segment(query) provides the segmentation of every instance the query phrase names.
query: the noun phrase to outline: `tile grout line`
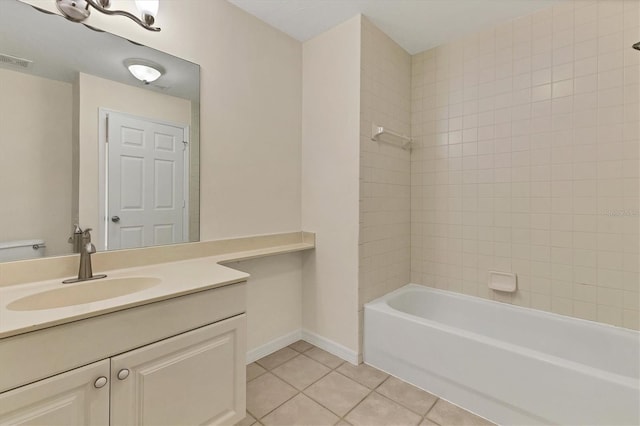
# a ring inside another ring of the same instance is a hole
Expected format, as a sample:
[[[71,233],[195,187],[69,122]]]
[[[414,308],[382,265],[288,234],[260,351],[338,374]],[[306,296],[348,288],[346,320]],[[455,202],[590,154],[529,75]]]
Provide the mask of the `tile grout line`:
[[[347,362],[345,361],[341,362],[333,368],[308,356],[306,357],[330,369],[328,372],[303,389],[304,390],[299,390],[294,386],[273,372],[273,370],[295,358],[295,356],[270,370],[265,369],[265,374],[267,371],[291,386],[299,392],[287,400],[256,421],[260,421],[273,412],[292,399],[301,394],[308,398],[338,417],[337,423],[344,421],[348,423],[346,416],[357,407],[379,387],[392,376],[389,375],[380,383],[374,388],[370,388],[338,371],[339,368]],[[305,393],[303,392],[331,373],[334,372],[345,378],[366,388],[369,392],[341,417],[340,415]],[[302,355],[314,348],[312,347],[303,352],[296,351],[294,348],[290,348]]]
[[[374,390],[367,388],[369,391],[363,398],[344,414],[344,415],[341,419],[347,422],[346,417],[366,399],[374,392]]]
[[[375,392],[378,387],[379,387],[391,377],[388,373],[386,378],[374,388],[369,388],[361,383],[345,375],[338,371],[335,372],[346,378],[355,382],[368,389],[370,391],[361,399],[350,409],[340,418],[348,423],[346,417],[362,403],[366,399],[373,393]],[[340,367],[336,367],[336,369],[338,368]]]
[[[377,394],[392,402],[394,401],[375,391],[392,376],[389,375],[374,388],[369,388],[356,380],[343,374],[339,371],[337,371],[346,361],[341,362],[336,367],[332,368],[308,356],[306,357],[320,364],[330,368],[328,372],[310,384],[302,390],[300,390],[285,379],[277,375],[273,370],[285,364],[300,355],[305,354],[292,348],[290,348],[299,354],[269,370],[265,368],[265,372],[262,374],[270,373],[295,389],[297,393],[270,411],[260,418],[255,417],[257,422],[258,422],[300,394],[304,395],[338,417],[338,424],[341,420],[347,422],[346,416],[356,408],[367,398],[373,393]],[[305,393],[304,391],[318,382],[331,373],[331,372],[335,372],[345,378],[359,384],[367,389],[369,392],[342,416],[334,412],[329,408]],[[308,348],[305,352],[306,352],[314,348]],[[403,407],[405,406],[396,402]]]
[[[275,411],[296,397],[302,395],[312,401],[338,418],[336,424],[342,421],[349,423],[346,417],[364,402],[368,398],[374,393],[388,401],[397,405],[420,417],[420,424],[426,420],[439,426],[439,424],[427,417],[437,404],[441,398],[436,395],[430,394],[437,398],[424,415],[421,415],[405,405],[401,402],[399,402],[377,391],[393,376],[380,370],[377,370],[387,375],[381,382],[374,387],[370,388],[357,380],[337,370],[348,362],[340,359],[340,363],[334,367],[328,365],[305,354],[315,348],[323,350],[312,345],[304,351],[300,351],[290,346],[285,347],[297,353],[293,357],[269,369],[258,363],[259,359],[253,362],[265,370],[265,371],[253,378],[250,382],[268,373],[275,377],[294,389],[296,393],[269,411],[259,418],[255,416],[247,408],[246,412],[255,418],[255,424],[264,425],[263,420]],[[367,389],[369,391],[343,415],[339,415],[311,396],[305,393],[308,389],[332,373],[334,372],[347,379]],[[327,372],[302,389],[299,389],[272,371],[276,369],[298,357],[300,355],[305,355],[306,358],[328,368]]]
[[[279,376],[275,373],[271,372],[271,374],[272,374],[286,383],[294,388],[299,393],[304,393],[305,390],[312,386],[323,378],[330,374],[333,370],[330,369],[329,371],[325,373],[316,380],[302,389],[299,389],[294,385],[286,380],[286,379]],[[305,396],[309,396],[307,395],[305,394]]]
[[[266,417],[279,408],[297,396],[301,394],[309,398],[334,414],[339,417],[339,421],[344,419],[309,396],[303,393],[303,390],[300,390],[276,374],[271,371],[285,364],[300,355],[302,355],[315,347],[314,345],[303,352],[301,352],[289,346],[286,346],[299,354],[269,369],[258,363],[259,360],[253,361],[257,364],[264,368],[265,372],[256,377],[252,381],[265,374],[268,373],[281,380],[296,390],[296,394],[292,396],[265,414],[261,417],[257,417],[247,409],[245,410],[254,417],[258,423],[262,424],[261,421]],[[306,389],[311,386],[324,377],[334,371],[347,361],[343,361],[333,369],[325,364],[308,356],[306,357],[330,369],[328,372],[305,388]]]
[[[433,404],[427,411],[424,416],[423,420],[426,419],[428,419],[429,421],[433,421],[432,420],[427,418],[428,415],[433,409],[439,401],[442,398],[438,397],[437,397],[435,402]],[[436,424],[438,423],[434,422],[432,423],[436,423]]]
[[[339,371],[336,370],[343,365],[347,361],[344,361],[337,366],[324,376],[325,377],[332,372],[334,372],[347,379],[366,388],[369,392],[361,399],[350,409],[342,416],[341,416],[333,411],[328,407],[324,406],[320,401],[318,401],[311,396],[303,392],[303,394],[311,399],[318,404],[332,413],[339,417],[339,421],[342,420],[347,422],[346,417],[349,413],[364,401],[374,390],[367,387],[347,376],[343,374]],[[314,384],[322,379],[318,379],[317,381],[308,386],[305,390],[312,386]]]
[[[270,369],[263,365],[258,362],[259,361],[267,356],[272,355],[270,354],[265,356],[253,362],[263,368],[266,371],[257,376],[247,383],[247,384],[256,379],[268,373],[272,374],[275,377],[284,382],[288,385],[293,387],[297,391],[299,390],[287,382],[283,380],[277,375],[272,373],[272,369],[274,369],[296,357],[302,353],[289,346],[284,347],[289,348],[298,354],[295,356],[277,365]],[[298,392],[292,396],[284,401],[280,404],[265,414],[261,417],[259,417],[250,412],[248,408],[245,408],[246,412],[252,415],[256,421],[261,424],[260,420],[267,416],[274,411],[298,395]],[[272,354],[276,352],[275,350]]]
[[[336,370],[347,361],[340,362],[336,367],[332,368],[321,362],[310,357],[307,357],[310,359],[330,369],[328,372],[303,389],[303,390],[299,392],[316,403],[338,417],[338,421],[334,424],[336,424],[343,420],[346,421],[343,416],[341,416],[333,411],[329,408],[324,405],[319,401],[318,401],[311,396],[303,392],[321,380],[332,372],[336,372],[338,374],[342,374]],[[307,351],[311,350],[313,348],[309,348]]]
[[[289,398],[284,401],[280,404],[275,407],[271,410],[263,415],[262,417],[258,418],[254,416],[258,422],[263,419],[282,406],[300,394],[299,393],[298,391],[297,393],[293,395]]]
[[[245,410],[249,413],[255,418],[258,423],[267,416],[297,396],[301,393],[297,388],[275,374],[271,370],[267,370],[263,375],[268,373],[272,375],[294,389],[296,393],[281,403],[265,414],[261,417],[256,416],[247,409]]]
[[[429,408],[424,415],[422,415],[406,405],[399,401],[396,401],[377,391],[382,385],[392,377],[397,378],[395,379],[402,380],[398,378],[387,373],[388,377],[379,385],[375,389],[376,393],[396,403],[417,415],[421,416],[423,420],[427,418],[426,417],[440,399],[437,395],[432,394],[417,387],[407,382],[403,382],[421,391],[432,395],[436,398],[433,404]],[[383,370],[378,370],[381,371]],[[430,420],[432,419],[427,419]]]

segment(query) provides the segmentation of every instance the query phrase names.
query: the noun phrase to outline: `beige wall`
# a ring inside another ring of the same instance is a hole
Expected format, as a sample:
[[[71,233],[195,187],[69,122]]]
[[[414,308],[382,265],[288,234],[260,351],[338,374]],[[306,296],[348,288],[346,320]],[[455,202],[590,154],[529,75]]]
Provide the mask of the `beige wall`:
[[[351,352],[351,356],[356,356],[358,349],[357,303],[358,263],[359,157],[360,81],[360,39],[361,17],[357,16],[303,44],[302,183],[302,227],[317,233],[316,250],[303,258],[303,327],[307,331],[323,337]]]
[[[201,240],[211,240],[229,237],[301,230],[300,164],[302,51],[300,43],[237,8],[222,0],[161,1],[157,23],[163,30],[159,33],[148,32],[125,18],[107,16],[94,12],[87,23],[135,41],[197,63],[201,66],[201,116],[200,150]],[[278,321],[265,306],[277,307],[283,298],[292,301],[295,287],[299,287],[300,255],[292,255],[297,262],[285,257],[276,257],[257,264],[249,286],[249,300],[257,300],[252,293],[262,283],[266,285],[259,290],[266,296],[258,302],[263,307],[258,309],[250,305],[248,310],[256,312],[253,323]],[[282,275],[281,285],[293,293],[268,292],[274,281],[260,278],[268,275],[272,268],[288,268],[290,273]],[[56,12],[55,3],[48,0],[27,0],[32,4]],[[112,8],[133,10],[133,1],[113,0]],[[292,316],[288,316],[289,326],[274,323],[273,328],[301,327]],[[259,336],[254,335],[252,342],[264,341]],[[292,310],[300,309],[300,299]]]
[[[2,151],[0,155],[0,169],[2,173],[0,180],[0,193],[2,197],[0,204],[0,242],[31,239],[45,239],[47,255],[58,255],[71,252],[67,240],[71,227],[71,213],[72,203],[71,194],[72,94],[72,84],[56,81],[0,68],[0,127],[2,131]]]
[[[360,224],[359,247],[359,326],[361,341],[363,330],[363,305],[368,302],[408,283],[410,278],[410,213],[411,209],[410,188],[410,151],[404,150],[399,146],[383,142],[399,143],[398,139],[381,136],[382,142],[372,141],[372,125],[382,126],[405,135],[410,135],[411,105],[411,56],[402,48],[364,17],[362,23],[360,116]]]
[[[247,296],[247,345],[250,350],[258,348],[280,338],[300,331],[302,320],[301,300],[302,296],[300,258],[300,254],[294,253],[275,257],[263,258],[225,265],[244,272],[251,274],[251,283]]]
[[[639,236],[639,53],[629,47],[640,38],[640,3],[636,1],[604,0],[589,2],[570,2],[521,18],[414,56],[412,76],[412,133],[418,143],[412,155],[412,281],[418,283],[548,311],[637,329],[640,282],[638,272]],[[486,280],[488,269],[517,272],[519,289],[513,296],[489,291]]]
[[[103,242],[97,232],[101,215],[99,208],[99,186],[100,176],[99,155],[99,108],[104,108],[123,113],[184,125],[191,125],[191,101],[166,95],[86,74],[80,73],[78,78],[79,104],[79,223],[83,228],[89,227],[95,230],[94,235],[96,242]]]

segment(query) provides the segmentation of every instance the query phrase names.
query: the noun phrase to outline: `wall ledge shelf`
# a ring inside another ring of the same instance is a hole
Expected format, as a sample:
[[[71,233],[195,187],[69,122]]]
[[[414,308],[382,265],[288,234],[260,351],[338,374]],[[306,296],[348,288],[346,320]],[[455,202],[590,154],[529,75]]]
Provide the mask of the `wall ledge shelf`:
[[[315,249],[315,233],[301,231],[293,232],[252,236],[141,248],[100,252],[93,255],[93,270],[102,272],[117,269],[133,268],[206,257],[212,257],[216,263],[224,264],[268,256]],[[0,288],[10,286],[48,280],[66,278],[77,274],[78,262],[77,255],[63,256],[15,261],[0,264]]]
[[[400,147],[405,150],[411,150],[412,146],[412,138],[383,126],[378,125],[374,123],[372,126],[372,133],[371,140],[385,143]]]

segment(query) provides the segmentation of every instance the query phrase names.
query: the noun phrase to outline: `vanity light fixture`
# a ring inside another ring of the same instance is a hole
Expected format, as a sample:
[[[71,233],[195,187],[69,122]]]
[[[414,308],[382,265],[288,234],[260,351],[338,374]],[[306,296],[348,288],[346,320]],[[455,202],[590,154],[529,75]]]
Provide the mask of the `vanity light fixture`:
[[[142,59],[126,59],[124,64],[133,76],[145,84],[148,84],[156,80],[163,75],[165,71],[163,67],[153,62]]]
[[[141,19],[129,12],[122,10],[109,10],[111,0],[56,0],[56,5],[59,11],[68,19],[75,22],[79,22],[83,21],[89,17],[91,12],[90,6],[102,13],[109,15],[115,15],[126,16],[144,28],[150,31],[159,31],[162,29],[153,26],[158,10],[159,4],[159,0],[135,0],[135,3],[141,15]]]

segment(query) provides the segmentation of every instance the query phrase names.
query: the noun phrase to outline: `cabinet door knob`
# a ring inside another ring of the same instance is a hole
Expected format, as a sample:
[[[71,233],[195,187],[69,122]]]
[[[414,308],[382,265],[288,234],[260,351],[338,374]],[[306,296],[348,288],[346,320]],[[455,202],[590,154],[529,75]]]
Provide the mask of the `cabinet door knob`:
[[[129,375],[130,371],[127,369],[122,369],[118,372],[117,376],[119,380],[123,380],[127,378]]]
[[[106,377],[102,376],[98,378],[97,378],[94,383],[95,388],[100,388],[104,387],[107,383],[108,381]]]

